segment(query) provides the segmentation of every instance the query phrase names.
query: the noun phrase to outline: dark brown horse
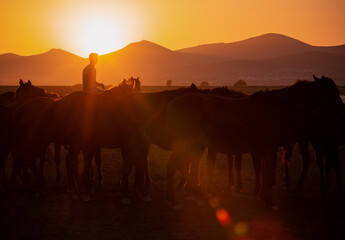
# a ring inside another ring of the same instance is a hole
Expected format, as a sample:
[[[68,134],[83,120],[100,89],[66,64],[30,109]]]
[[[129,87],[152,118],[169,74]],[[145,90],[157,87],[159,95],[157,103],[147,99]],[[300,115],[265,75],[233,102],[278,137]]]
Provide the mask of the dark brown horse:
[[[341,195],[343,188],[341,177],[339,158],[337,150],[337,144],[323,143],[314,141],[310,142],[315,150],[316,155],[316,159],[320,169],[321,190],[323,194],[327,192],[329,188],[329,170],[331,166],[333,166],[337,175],[338,187],[339,191],[338,195]],[[302,157],[302,170],[297,187],[295,191],[296,195],[302,189],[306,176],[310,160],[308,145],[308,141],[303,142],[299,142],[299,147]],[[210,94],[223,96],[231,98],[239,98],[247,96],[245,94],[232,91],[226,88],[217,88],[210,91]],[[209,186],[212,185],[213,172],[216,158],[216,153],[213,149],[209,148],[208,155],[208,166]],[[234,154],[237,179],[236,192],[240,192],[242,187],[241,178],[241,154]],[[233,156],[228,153],[228,184],[225,190],[226,192],[230,191],[234,183],[233,168]],[[284,154],[286,154],[285,159],[291,158],[290,157],[293,145],[284,146]],[[285,162],[285,177],[287,188],[289,185],[289,179],[287,162]],[[258,193],[260,182],[259,176],[256,176],[256,189],[254,194]],[[254,166],[257,166],[255,156],[252,156]],[[313,79],[319,79],[315,75]],[[229,149],[230,153],[231,149]]]
[[[44,186],[43,175],[43,165],[45,161],[46,150],[53,139],[54,133],[54,129],[52,125],[53,119],[52,120],[55,99],[51,98],[39,97],[26,102],[15,111],[13,117],[13,127],[11,135],[11,147],[14,164],[14,172],[12,176],[12,183],[16,177],[23,177],[23,183],[28,186],[28,169],[30,168],[37,178],[38,182],[38,186],[42,188]],[[38,157],[40,160],[40,169],[37,168],[36,164]]]
[[[138,130],[137,137],[141,138],[140,143],[137,144],[136,151],[140,151],[142,154],[142,160],[134,162],[133,161],[124,161],[124,171],[122,179],[122,192],[125,197],[128,193],[128,176],[130,173],[133,165],[136,166],[135,183],[144,194],[147,194],[147,189],[151,181],[148,169],[148,161],[147,156],[149,144],[150,143],[147,138],[147,129],[155,111],[161,106],[167,103],[173,99],[184,94],[199,91],[193,84],[190,88],[184,88],[173,90],[150,93],[144,93],[134,92],[131,94],[126,94],[121,96],[120,100],[126,104],[122,107],[126,110],[126,114],[120,113],[118,118],[128,115],[129,119],[127,122],[132,122],[134,128]],[[106,147],[106,143],[101,143],[100,139],[104,140],[106,133],[100,130],[90,135],[93,135],[87,139],[91,139],[86,145],[83,151],[85,157],[86,165],[89,165],[90,159],[87,154],[87,149],[91,149],[95,147],[104,146]],[[111,91],[101,93],[98,97],[100,101],[110,102],[115,100],[106,100],[109,96],[106,94],[112,94]],[[128,150],[121,147],[124,159],[128,154]],[[84,171],[84,178],[89,175]],[[127,129],[127,135],[130,135],[130,131]],[[102,120],[93,120],[97,122]],[[98,113],[95,116],[102,114]],[[104,124],[105,127],[108,123]],[[144,177],[142,174],[144,171]]]
[[[233,154],[232,155],[231,150],[227,153],[228,167],[228,183],[225,192],[230,192],[234,184],[234,176],[233,172],[234,161],[235,159],[236,178],[237,176],[236,187],[236,192],[240,192],[242,190],[241,171],[241,153]],[[212,184],[213,174],[214,170],[217,151],[211,147],[208,147],[207,163],[208,175],[208,190],[210,190]],[[231,90],[226,87],[216,88],[211,90],[208,94],[230,98],[240,98],[247,97],[247,95],[241,92]]]
[[[288,88],[257,94],[241,99],[227,99],[196,94],[186,95],[178,98],[169,103],[165,116],[165,122],[169,127],[174,149],[177,157],[170,160],[168,164],[168,199],[173,201],[173,191],[172,182],[175,171],[179,168],[185,177],[192,181],[188,174],[190,162],[197,162],[206,146],[211,146],[219,152],[226,152],[230,148],[239,153],[250,152],[259,158],[263,160],[263,168],[256,167],[262,174],[261,198],[267,203],[272,205],[271,187],[273,183],[275,172],[276,151],[277,147],[290,143],[303,140],[307,136],[311,138],[320,136],[320,130],[326,127],[324,120],[333,120],[338,115],[342,105],[338,90],[332,80],[327,78],[323,78],[312,82],[300,82]],[[323,119],[322,124],[315,116],[320,108],[327,113],[327,119]],[[257,161],[261,166],[261,161]]]
[[[28,101],[34,98],[38,97],[47,96],[46,92],[45,90],[32,85],[30,79],[26,84],[20,79],[19,83],[20,85],[18,89],[17,89],[15,93],[7,93],[4,95],[2,95],[2,99],[7,101],[2,101],[2,103],[7,105],[1,106],[7,110],[1,111],[1,117],[3,120],[10,119],[8,124],[1,125],[1,128],[6,128],[1,131],[7,132],[7,136],[3,135],[1,143],[0,142],[1,148],[1,166],[4,166],[9,153],[12,149],[11,132],[15,126],[13,117],[15,112],[24,104]],[[4,170],[0,170],[3,175],[3,179],[6,179]],[[43,165],[43,159],[40,165]]]

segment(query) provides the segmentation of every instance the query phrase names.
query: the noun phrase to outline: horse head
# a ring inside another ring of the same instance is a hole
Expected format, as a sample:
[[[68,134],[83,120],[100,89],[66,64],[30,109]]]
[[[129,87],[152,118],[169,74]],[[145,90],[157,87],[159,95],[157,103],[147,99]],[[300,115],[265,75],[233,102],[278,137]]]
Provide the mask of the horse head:
[[[135,78],[131,77],[132,80],[133,78],[134,86],[133,87],[135,91],[141,91],[141,80],[140,82],[139,77]]]
[[[34,97],[44,96],[46,92],[45,90],[35,86],[34,87],[29,79],[27,83],[24,83],[22,79],[21,78],[19,82],[20,84],[20,85],[15,94],[16,100],[23,101],[30,99]]]
[[[333,113],[338,114],[343,112],[343,104],[342,100],[340,96],[340,93],[334,81],[330,78],[323,76],[319,78],[314,75],[313,74],[315,89],[315,93],[318,96],[314,96],[318,103],[323,105],[320,105]]]

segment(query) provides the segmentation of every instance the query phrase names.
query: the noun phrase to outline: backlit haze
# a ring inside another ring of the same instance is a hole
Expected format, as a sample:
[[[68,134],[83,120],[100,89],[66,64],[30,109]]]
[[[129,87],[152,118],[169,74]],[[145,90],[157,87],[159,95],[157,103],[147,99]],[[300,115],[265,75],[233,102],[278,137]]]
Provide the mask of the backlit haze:
[[[214,0],[210,1],[184,0],[165,1],[157,0],[96,1],[80,0],[61,0],[57,1],[37,0],[24,1],[20,0],[2,0],[0,6],[0,18],[1,22],[0,33],[0,54],[10,52],[22,55],[29,55],[41,53],[53,48],[60,48],[81,56],[85,57],[91,52],[102,54],[117,50],[132,42],[146,39],[171,49],[178,49],[206,43],[223,42],[232,42],[270,32],[281,33],[295,38],[313,45],[326,46],[344,44],[345,40],[344,24],[345,20],[345,0],[306,0],[302,1],[296,0],[285,1],[267,0]]]

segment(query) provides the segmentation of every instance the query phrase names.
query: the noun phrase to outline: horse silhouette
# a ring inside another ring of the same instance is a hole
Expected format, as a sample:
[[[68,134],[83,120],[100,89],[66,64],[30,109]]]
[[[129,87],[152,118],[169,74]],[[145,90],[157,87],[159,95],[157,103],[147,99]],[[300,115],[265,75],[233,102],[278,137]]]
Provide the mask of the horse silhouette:
[[[175,99],[168,104],[165,116],[165,122],[169,126],[175,155],[168,163],[167,169],[168,173],[168,200],[174,201],[172,180],[176,170],[180,170],[186,179],[195,184],[195,169],[189,177],[188,171],[190,163],[197,164],[205,147],[210,146],[220,152],[226,152],[230,148],[237,152],[250,152],[263,161],[263,168],[255,167],[259,170],[262,181],[260,197],[268,204],[273,205],[271,190],[275,173],[276,151],[277,147],[306,139],[321,137],[326,139],[333,122],[340,113],[343,108],[338,89],[332,80],[328,78],[322,78],[311,82],[305,81],[297,83],[291,87],[259,93],[241,99],[233,99],[197,94],[184,95]],[[318,117],[321,109],[323,118],[321,123]],[[256,161],[260,166],[262,161]]]
[[[8,94],[7,92],[6,96],[11,96],[6,103],[6,105],[1,107],[7,109],[0,112],[2,120],[7,119],[7,124],[2,124],[0,128],[6,128],[5,130],[1,129],[8,135],[2,135],[1,152],[1,166],[4,166],[10,151],[13,150],[13,146],[18,143],[17,142],[13,134],[16,127],[15,122],[16,118],[14,118],[16,111],[21,108],[22,105],[34,98],[39,97],[45,96],[47,95],[45,90],[32,85],[30,79],[26,84],[20,79],[19,83],[20,85],[15,93]],[[14,166],[11,179],[12,184],[14,180],[19,171],[23,172],[25,171],[23,167],[24,166],[19,163],[23,160],[17,160],[17,157],[14,161],[15,168]],[[4,180],[6,179],[5,172],[1,170]],[[43,166],[44,163],[44,159],[42,159],[40,165]],[[40,169],[41,173],[43,170],[42,166]]]

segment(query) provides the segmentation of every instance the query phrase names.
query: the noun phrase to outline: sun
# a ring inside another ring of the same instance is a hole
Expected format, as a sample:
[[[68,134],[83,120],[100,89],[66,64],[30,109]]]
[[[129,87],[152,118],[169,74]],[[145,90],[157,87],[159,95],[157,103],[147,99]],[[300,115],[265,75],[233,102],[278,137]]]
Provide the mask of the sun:
[[[103,54],[111,52],[120,48],[123,42],[121,38],[122,34],[122,30],[120,25],[113,19],[110,17],[101,16],[89,18],[81,23],[80,33],[78,33],[80,46],[80,49],[83,53],[83,55],[87,55],[92,52]]]

